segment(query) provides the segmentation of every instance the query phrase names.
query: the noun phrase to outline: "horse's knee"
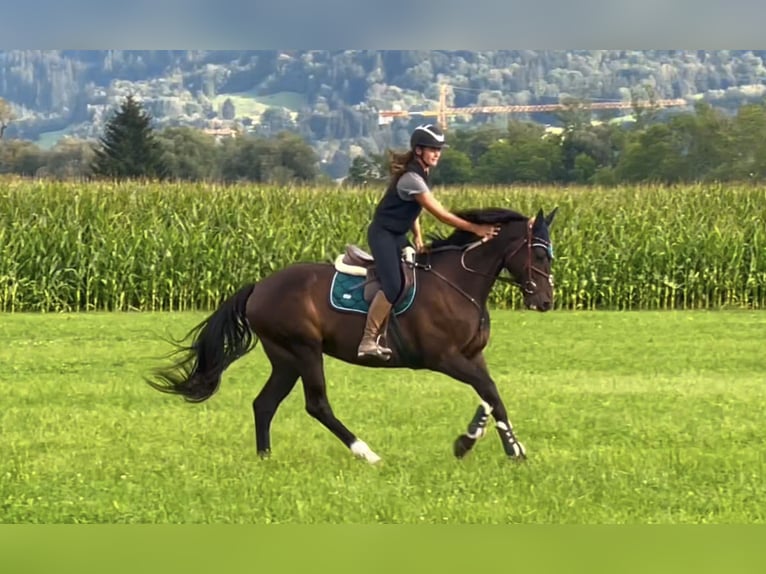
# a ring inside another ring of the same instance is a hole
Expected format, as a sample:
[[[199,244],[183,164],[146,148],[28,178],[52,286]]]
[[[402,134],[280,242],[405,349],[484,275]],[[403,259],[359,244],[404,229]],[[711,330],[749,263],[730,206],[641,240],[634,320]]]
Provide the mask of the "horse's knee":
[[[309,415],[318,420],[325,420],[332,415],[332,411],[328,403],[325,401],[315,400],[317,401],[308,401],[305,406],[306,411]]]

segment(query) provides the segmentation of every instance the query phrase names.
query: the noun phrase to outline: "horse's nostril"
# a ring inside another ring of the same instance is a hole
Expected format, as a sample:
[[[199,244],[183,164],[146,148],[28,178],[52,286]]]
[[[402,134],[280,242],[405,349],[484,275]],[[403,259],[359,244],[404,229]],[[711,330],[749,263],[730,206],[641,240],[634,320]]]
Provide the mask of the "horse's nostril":
[[[541,305],[542,310],[546,311],[550,309],[551,307],[551,302],[549,301],[543,301]]]

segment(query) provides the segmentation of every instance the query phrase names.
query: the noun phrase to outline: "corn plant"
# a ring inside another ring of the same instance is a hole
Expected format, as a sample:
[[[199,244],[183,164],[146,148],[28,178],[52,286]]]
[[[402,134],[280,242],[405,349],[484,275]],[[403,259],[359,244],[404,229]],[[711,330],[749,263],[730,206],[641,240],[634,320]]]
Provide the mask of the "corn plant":
[[[71,183],[0,179],[0,311],[163,310],[209,310],[245,282],[253,282],[295,261],[329,262],[350,242],[366,248],[366,226],[382,190],[181,183]],[[676,187],[624,186],[614,188],[470,187],[436,190],[443,203],[452,210],[476,207],[504,207],[532,215],[540,208],[560,207],[552,231],[555,255],[556,305],[559,309],[692,309],[730,307],[762,308],[766,303],[766,230],[766,188],[753,186],[689,185]],[[492,307],[519,308],[522,300],[514,288],[498,283],[489,299]],[[438,220],[424,213],[422,221],[425,232],[449,232]]]

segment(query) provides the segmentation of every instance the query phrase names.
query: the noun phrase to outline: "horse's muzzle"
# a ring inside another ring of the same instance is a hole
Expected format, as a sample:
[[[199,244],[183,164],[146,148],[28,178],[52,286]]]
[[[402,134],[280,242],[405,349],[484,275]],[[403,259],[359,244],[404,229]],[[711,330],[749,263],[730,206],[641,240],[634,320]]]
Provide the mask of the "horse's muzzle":
[[[542,312],[548,311],[552,309],[552,303],[547,300],[543,300],[539,305],[535,303],[527,303],[526,305],[528,309],[532,310],[536,310]]]

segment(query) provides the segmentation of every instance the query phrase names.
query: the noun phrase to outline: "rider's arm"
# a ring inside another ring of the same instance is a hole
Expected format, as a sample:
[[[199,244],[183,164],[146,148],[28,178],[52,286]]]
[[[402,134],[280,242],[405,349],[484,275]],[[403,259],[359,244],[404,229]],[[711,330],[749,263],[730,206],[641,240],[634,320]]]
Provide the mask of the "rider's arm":
[[[417,217],[414,222],[412,227],[412,231],[415,238],[418,239],[418,238],[422,240],[422,232],[420,222],[420,217]]]
[[[461,230],[471,232],[475,232],[475,224],[461,218],[444,208],[441,204],[431,192],[427,191],[414,196],[418,202],[424,209],[428,211],[441,222]]]

